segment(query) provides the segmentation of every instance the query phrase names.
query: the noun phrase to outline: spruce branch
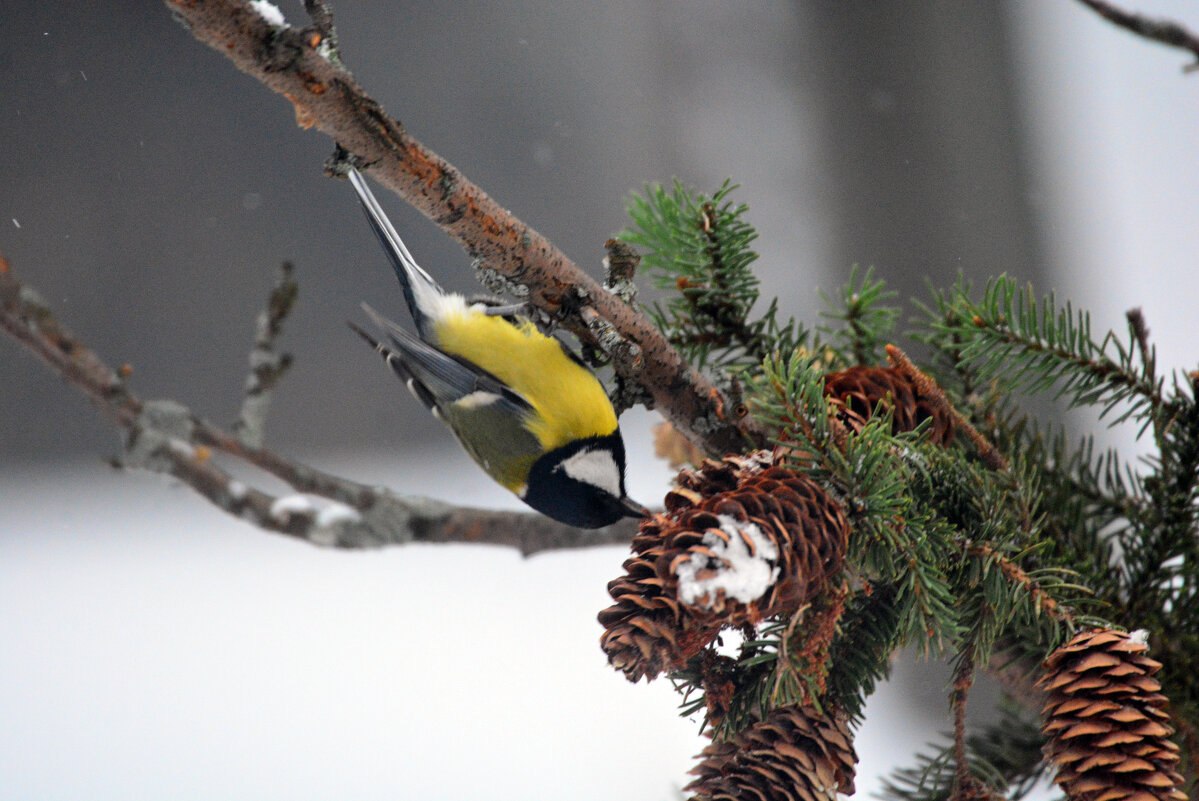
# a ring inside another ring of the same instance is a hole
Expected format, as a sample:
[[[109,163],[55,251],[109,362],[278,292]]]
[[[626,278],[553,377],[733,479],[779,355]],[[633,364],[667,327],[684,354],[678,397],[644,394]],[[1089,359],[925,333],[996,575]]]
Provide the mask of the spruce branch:
[[[915,473],[921,470],[920,430],[893,434],[889,411],[880,404],[862,428],[850,435],[832,414],[824,396],[824,378],[821,357],[804,357],[796,351],[789,359],[773,358],[763,363],[763,376],[751,383],[755,414],[789,452],[795,464],[840,498],[853,525],[848,560],[868,580],[894,585],[899,616],[900,641],[938,650],[961,635],[946,567],[951,552],[950,533],[928,507],[916,504],[910,489]]]
[[[1030,596],[1036,613],[1043,613],[1056,621],[1073,627],[1077,625],[1074,615],[1069,608],[1063,605],[1015,561],[1001,553],[990,543],[981,542],[968,545],[967,550],[970,555],[975,556],[996,567],[1013,586],[1020,588]],[[1073,589],[1084,589],[1077,586]]]
[[[1113,545],[1143,502],[1139,477],[1112,450],[1096,455],[1092,437],[1084,437],[1074,444],[1061,427],[1044,425],[1013,409],[999,409],[992,404],[987,414],[993,416],[990,425],[1000,451],[1014,455],[1013,472],[1026,497],[1027,514],[1038,522],[1041,545],[1033,557],[1038,564],[1061,566],[1077,573],[1078,581],[1092,588],[1097,603],[1110,606],[1120,585]]]
[[[821,313],[823,317],[841,322],[842,326],[835,330],[824,325],[821,330],[830,336],[830,347],[839,357],[842,365],[875,365],[882,359],[881,347],[893,331],[899,312],[897,308],[886,304],[899,294],[886,288],[885,282],[874,279],[873,267],[868,268],[859,280],[859,268],[855,264],[851,269],[849,280],[835,300],[821,293],[829,309]]]
[[[635,526],[629,520],[594,532],[574,529],[539,515],[455,507],[426,498],[406,497],[329,474],[240,438],[200,418],[182,404],[167,400],[143,400],[127,386],[129,368],[114,370],[58,321],[36,291],[19,281],[7,261],[0,257],[0,329],[89,399],[98,412],[125,434],[125,446],[116,466],[162,473],[181,481],[224,512],[264,529],[320,546],[363,548],[413,542],[494,544],[517,548],[524,555],[560,548],[586,547],[630,541]],[[217,463],[218,454],[265,471],[288,485],[294,494],[278,496],[253,487]]]
[[[1038,301],[1030,287],[1019,287],[1013,279],[1003,276],[990,281],[980,302],[971,301],[960,284],[951,303],[954,313],[934,322],[934,332],[963,342],[957,357],[985,379],[996,380],[1011,391],[1042,392],[1056,387],[1055,397],[1067,397],[1071,406],[1099,406],[1101,418],[1123,403],[1128,407],[1110,422],[1112,426],[1131,418],[1164,426],[1182,410],[1178,401],[1164,398],[1162,380],[1149,370],[1153,365],[1139,364],[1135,331],[1126,345],[1110,332],[1099,341],[1092,338],[1090,316],[1084,311],[1075,312],[1069,303],[1059,308],[1052,293]]]
[[[794,353],[789,360],[771,359],[764,362],[762,377],[750,384],[754,410],[801,467],[840,497],[853,523],[849,562],[864,581],[888,587],[896,619],[887,640],[932,649],[969,647],[979,661],[986,664],[996,641],[1024,643],[1020,649],[1042,656],[1069,632],[1075,620],[1066,603],[1088,590],[1066,580],[1062,570],[1052,566],[1022,567],[1024,560],[1036,564],[1041,520],[1032,512],[1037,503],[1036,487],[1002,461],[1000,471],[973,466],[964,453],[918,442],[920,430],[896,436],[882,406],[856,434],[843,433],[822,395],[822,360]],[[917,370],[898,349],[892,349],[892,360],[917,373],[925,392],[944,396],[928,376]],[[834,690],[852,715],[859,688],[839,683]],[[851,673],[872,686],[874,666],[868,661]],[[980,452],[995,447],[984,440]]]
[[[1031,685],[1045,656],[1082,627],[1111,628],[1138,609],[1165,649],[1163,678],[1184,707],[1191,709],[1190,676],[1181,659],[1199,646],[1181,632],[1199,610],[1190,557],[1179,554],[1184,542],[1194,543],[1199,474],[1199,416],[1188,387],[1168,389],[1156,373],[1154,352],[1142,316],[1130,313],[1127,345],[1113,336],[1091,339],[1089,318],[1000,279],[974,304],[962,286],[938,299],[923,337],[934,346],[953,388],[948,391],[892,344],[886,348],[892,368],[849,368],[828,379],[829,351],[773,350],[746,382],[749,409],[774,439],[785,463],[813,479],[841,504],[852,527],[845,565],[853,591],[837,614],[838,628],[831,640],[804,626],[819,619],[820,598],[793,617],[770,620],[742,643],[738,658],[699,657],[675,677],[689,711],[707,710],[706,723],[727,739],[786,700],[832,704],[854,717],[886,667],[885,655],[902,644],[954,655],[960,669],[951,699],[956,733],[942,752],[923,758],[921,769],[897,779],[897,795],[914,798],[998,798],[1000,792],[1022,793],[1043,768],[1038,735],[1023,725],[984,732],[1010,751],[991,754],[964,734],[965,700],[975,668],[982,665],[1027,704],[1037,700]],[[1115,422],[1136,418],[1152,425],[1163,455],[1143,478],[1112,454],[1095,457],[1088,439],[1072,449],[1063,434],[1039,426],[1012,403],[1012,389],[1045,390],[1059,382],[1074,405],[1132,405]],[[867,319],[847,314],[844,332],[829,332],[842,353],[834,361],[868,353],[870,332],[885,315],[855,331],[850,321]],[[925,436],[933,416],[946,417],[973,447],[959,448],[950,437]],[[1111,564],[1120,549],[1148,586],[1131,588]],[[844,376],[865,369],[896,371],[894,380],[848,384]],[[792,638],[801,631],[823,659],[797,662]],[[914,397],[927,404],[927,421],[913,424]],[[907,392],[904,425],[898,425],[899,396]],[[886,598],[886,615],[873,599]]]
[[[1158,593],[1151,592],[1165,564],[1174,559],[1196,560],[1199,555],[1199,539],[1195,536],[1199,523],[1199,404],[1181,395],[1176,398],[1185,407],[1163,434],[1155,474],[1144,478],[1143,488],[1149,502],[1139,507],[1120,542],[1125,549],[1128,591],[1137,594],[1135,605],[1140,611],[1146,611]]]
[[[654,285],[669,292],[664,303],[655,303],[650,310],[654,322],[696,368],[715,367],[730,371],[755,368],[775,347],[789,350],[806,342],[806,332],[793,320],[780,322],[776,299],[757,320],[749,316],[759,297],[759,280],[750,268],[758,256],[750,247],[759,234],[744,218],[749,206],[733,203],[730,196],[737,186],[727,181],[711,196],[689,189],[676,180],[671,190],[657,184],[647,185],[644,196],[633,194],[626,205],[631,224],[619,238],[646,251],[641,256]]]
[[[829,664],[835,667],[828,675],[829,698],[844,711],[851,722],[856,725],[861,722],[866,701],[872,694],[878,682],[889,675],[892,655],[901,645],[899,610],[895,602],[898,592],[893,585],[864,583],[862,589],[850,598],[830,650]]]
[[[231,60],[237,67],[292,102],[301,128],[317,127],[354,155],[365,171],[393,190],[462,245],[494,282],[520,288],[522,299],[553,316],[563,317],[562,324],[582,341],[599,346],[620,343],[632,357],[613,361],[624,380],[638,383],[652,395],[657,409],[681,431],[713,453],[739,451],[760,438],[750,418],[719,414],[714,399],[724,394],[694,370],[646,317],[588,277],[552,243],[508,212],[453,166],[419,142],[360,87],[340,59],[330,57],[321,28],[275,27],[243,0],[163,0],[194,37]],[[596,325],[587,325],[576,312],[588,306],[606,324],[597,328],[617,335],[602,344],[595,339]]]

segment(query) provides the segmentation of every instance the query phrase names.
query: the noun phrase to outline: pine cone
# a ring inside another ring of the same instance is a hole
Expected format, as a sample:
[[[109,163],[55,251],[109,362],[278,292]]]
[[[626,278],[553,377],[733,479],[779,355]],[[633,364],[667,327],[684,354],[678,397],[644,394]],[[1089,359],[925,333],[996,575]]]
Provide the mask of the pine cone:
[[[893,433],[912,431],[925,419],[932,418],[928,433],[930,441],[936,444],[948,444],[954,438],[954,424],[952,418],[917,392],[913,383],[896,368],[856,366],[845,370],[828,374],[825,378],[825,394],[839,419],[855,432],[861,430],[878,404],[883,403],[889,394],[891,398]]]
[[[678,475],[678,486],[665,497],[666,512],[643,522],[633,545],[633,554],[624,564],[626,575],[609,583],[608,589],[616,603],[598,615],[606,630],[600,642],[611,663],[633,682],[644,676],[652,679],[665,669],[680,667],[712,641],[723,627],[751,624],[795,608],[819,594],[829,578],[840,570],[847,544],[848,525],[839,505],[811,480],[784,467],[771,464],[770,454],[760,452],[746,456],[704,461],[698,471],[684,470]]]
[[[1176,768],[1179,758],[1177,746],[1167,738],[1174,732],[1164,708],[1167,700],[1153,675],[1162,665],[1145,654],[1148,649],[1144,637],[1102,629],[1083,632],[1052,653],[1044,663],[1046,673],[1037,684],[1050,695],[1043,712],[1045,722],[1041,730],[1049,737],[1044,752],[1058,769],[1056,780],[1071,801],[1185,801],[1186,795],[1179,789],[1184,781]]]
[[[818,712],[812,707],[788,706],[772,710],[765,719],[746,728],[729,741],[709,745],[700,756],[702,760],[690,773],[696,777],[685,789],[695,793],[692,801],[715,801],[719,799],[752,799],[758,801],[820,801],[835,799],[838,793],[853,794],[856,756],[845,719]]]

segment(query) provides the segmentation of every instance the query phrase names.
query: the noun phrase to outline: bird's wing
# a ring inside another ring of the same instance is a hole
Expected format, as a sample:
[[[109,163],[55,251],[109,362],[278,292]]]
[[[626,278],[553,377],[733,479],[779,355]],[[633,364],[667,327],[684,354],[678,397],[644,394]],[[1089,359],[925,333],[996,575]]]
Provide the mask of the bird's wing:
[[[494,376],[471,362],[453,357],[437,349],[380,315],[365,303],[361,306],[391,342],[392,348],[374,341],[359,329],[354,329],[379,351],[404,381],[414,380],[425,389],[429,397],[423,397],[416,388],[410,387],[428,406],[431,399],[438,405],[465,402],[476,405],[493,403],[500,404],[506,412],[522,417],[530,413],[533,408],[529,402]]]
[[[350,327],[374,348],[421,402],[451,429],[470,456],[497,482],[518,494],[522,494],[532,465],[543,452],[541,443],[525,424],[533,409],[527,401],[490,374],[474,365],[448,356],[382,317],[364,304],[364,308],[385,333],[391,344],[381,342],[351,322]]]

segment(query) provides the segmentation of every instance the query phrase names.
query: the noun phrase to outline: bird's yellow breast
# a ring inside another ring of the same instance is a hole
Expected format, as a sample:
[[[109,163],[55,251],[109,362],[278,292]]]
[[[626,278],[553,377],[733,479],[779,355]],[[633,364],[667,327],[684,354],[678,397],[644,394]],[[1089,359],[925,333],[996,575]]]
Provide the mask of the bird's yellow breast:
[[[444,315],[436,324],[437,345],[445,352],[464,358],[486,370],[527,400],[535,409],[527,427],[547,451],[581,438],[610,435],[618,427],[615,412],[602,385],[592,373],[567,356],[557,341],[542,334],[531,322],[512,323],[502,317],[486,315],[470,307]]]

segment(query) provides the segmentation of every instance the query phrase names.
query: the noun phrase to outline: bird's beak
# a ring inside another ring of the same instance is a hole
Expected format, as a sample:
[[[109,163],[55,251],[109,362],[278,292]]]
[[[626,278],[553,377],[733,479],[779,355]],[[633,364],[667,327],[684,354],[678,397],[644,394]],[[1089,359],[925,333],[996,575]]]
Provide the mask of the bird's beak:
[[[650,515],[649,510],[630,498],[626,497],[621,498],[620,504],[626,516],[633,517],[646,517]]]

